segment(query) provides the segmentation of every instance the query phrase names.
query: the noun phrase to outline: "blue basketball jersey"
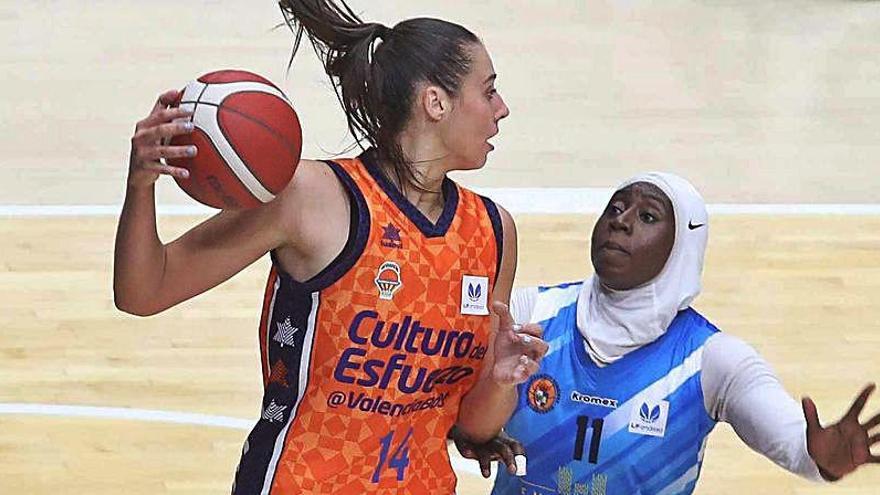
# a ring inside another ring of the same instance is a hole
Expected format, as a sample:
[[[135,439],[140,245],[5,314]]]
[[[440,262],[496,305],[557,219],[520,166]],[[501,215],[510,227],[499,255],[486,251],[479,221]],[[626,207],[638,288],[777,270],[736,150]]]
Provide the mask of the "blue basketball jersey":
[[[492,495],[536,495],[687,494],[693,491],[698,477],[706,438],[716,423],[706,414],[700,380],[703,343],[718,329],[691,308],[679,312],[664,335],[652,343],[630,353],[611,365],[598,368],[589,357],[576,324],[577,299],[582,283],[540,288],[532,315],[541,325],[550,348],[537,373],[519,387],[519,402],[505,430],[525,446],[528,459],[528,474],[523,477],[510,476],[505,470],[499,470]]]

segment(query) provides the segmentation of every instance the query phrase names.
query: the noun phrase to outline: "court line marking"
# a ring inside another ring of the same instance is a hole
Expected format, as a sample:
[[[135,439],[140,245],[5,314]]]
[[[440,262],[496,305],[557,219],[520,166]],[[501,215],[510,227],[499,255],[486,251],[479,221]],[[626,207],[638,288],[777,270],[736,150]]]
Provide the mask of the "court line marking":
[[[81,406],[27,403],[0,403],[0,415],[33,415],[128,420],[198,425],[244,430],[250,430],[257,421],[231,417],[158,410],[111,407]]]
[[[613,192],[613,188],[473,188],[478,193],[489,197],[513,214],[595,214],[602,210]],[[742,204],[709,204],[709,214],[718,215],[880,215],[880,204],[839,204],[781,203],[777,204],[746,203]],[[121,205],[9,205],[0,205],[0,217],[25,217],[46,216],[51,217],[82,216],[118,216]],[[157,214],[161,216],[210,215],[218,210],[192,202],[188,204],[157,204]]]
[[[85,406],[29,403],[0,403],[0,415],[51,416],[60,417],[139,421],[217,427],[246,431],[250,431],[256,423],[257,419],[247,419],[225,416],[146,409],[111,407]],[[463,459],[450,444],[450,461],[454,470],[472,475],[481,476],[477,461]],[[493,476],[496,469],[493,462]]]
[[[490,197],[514,214],[595,214],[603,209],[613,190],[609,188],[475,188],[476,192]],[[15,403],[0,404],[0,414],[55,416],[160,422],[250,430],[255,420],[222,416],[155,410],[105,407]],[[708,209],[712,215],[880,215],[880,204],[709,204]],[[17,217],[118,216],[121,205],[0,205],[0,216]],[[175,205],[157,205],[157,214],[164,216],[204,215],[214,213],[214,209],[194,203]],[[451,451],[451,462],[455,470],[480,477],[479,469],[474,461],[466,460]]]

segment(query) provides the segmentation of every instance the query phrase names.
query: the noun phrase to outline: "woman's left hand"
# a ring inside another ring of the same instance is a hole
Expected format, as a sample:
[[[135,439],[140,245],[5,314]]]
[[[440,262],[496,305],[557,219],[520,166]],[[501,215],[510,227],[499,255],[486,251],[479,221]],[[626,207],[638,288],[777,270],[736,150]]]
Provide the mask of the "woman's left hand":
[[[495,382],[502,385],[517,385],[524,382],[539,369],[539,363],[548,350],[548,345],[542,339],[543,331],[539,325],[535,324],[519,325],[515,324],[506,304],[496,301],[492,305],[492,311],[499,319],[499,324],[494,343],[494,366],[492,372],[492,376]]]
[[[871,430],[880,424],[880,413],[874,416],[864,424],[859,422],[859,418],[868,398],[876,386],[872,383],[863,389],[848,411],[840,421],[827,427],[821,427],[816,407],[812,400],[808,398],[801,400],[807,424],[807,447],[810,455],[816,463],[823,477],[830,481],[835,481],[857,469],[861,465],[869,463],[880,463],[880,455],[871,454],[871,447],[880,441],[880,431],[871,435]]]

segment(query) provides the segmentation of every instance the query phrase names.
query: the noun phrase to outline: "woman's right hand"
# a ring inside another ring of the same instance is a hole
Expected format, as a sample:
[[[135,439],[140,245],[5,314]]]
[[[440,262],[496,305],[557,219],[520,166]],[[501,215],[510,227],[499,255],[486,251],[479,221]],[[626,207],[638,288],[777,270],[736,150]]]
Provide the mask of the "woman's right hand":
[[[167,165],[160,162],[160,159],[192,157],[198,152],[195,146],[171,146],[167,144],[172,137],[193,132],[193,124],[189,121],[174,122],[174,120],[190,117],[192,112],[176,107],[170,108],[181,93],[177,90],[169,90],[160,95],[149,115],[137,123],[132,140],[128,182],[129,187],[145,187],[151,185],[163,174],[185,179],[189,177],[189,171],[184,168]]]
[[[471,441],[454,426],[448,436],[453,440],[458,451],[464,458],[477,460],[480,466],[482,476],[488,479],[491,475],[491,462],[496,461],[502,462],[506,467],[509,474],[514,475],[524,475],[525,473],[517,474],[516,456],[521,456],[525,459],[525,450],[522,444],[502,430],[492,439],[482,444],[477,444]]]
[[[499,301],[494,301],[490,307],[490,312],[498,316],[498,327],[494,342],[494,363],[492,371],[492,375],[496,383],[502,385],[517,385],[523,383],[539,369],[541,360],[549,348],[548,344],[542,340],[543,330],[540,325],[534,324],[519,325],[515,323],[507,305]]]

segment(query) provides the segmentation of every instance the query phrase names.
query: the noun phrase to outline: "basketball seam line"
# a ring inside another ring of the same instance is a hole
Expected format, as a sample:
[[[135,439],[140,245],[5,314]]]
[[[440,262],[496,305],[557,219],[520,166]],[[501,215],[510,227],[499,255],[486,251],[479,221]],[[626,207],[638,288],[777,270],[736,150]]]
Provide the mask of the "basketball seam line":
[[[227,166],[227,167],[232,173],[229,175],[233,176],[247,193],[261,203],[262,202],[239,176]],[[207,137],[207,141],[211,146],[214,150],[217,156],[221,157],[225,164],[225,160],[222,153],[207,133],[205,133]],[[265,185],[263,185],[258,176],[257,177],[249,167],[248,169],[249,171],[257,181],[259,183],[265,188]],[[241,161],[244,163],[244,160]]]
[[[223,110],[231,112],[256,124],[262,127],[278,138],[284,144],[294,151],[296,147],[284,136],[264,122],[256,119],[236,109],[224,106],[222,104],[218,104],[205,102],[181,101],[180,104],[189,103],[194,103],[198,106],[199,104],[203,105],[216,107],[218,110],[222,108]],[[254,91],[247,91],[247,93],[266,94],[270,94]],[[245,93],[245,92],[236,93],[236,94]]]
[[[250,73],[259,77],[259,80],[248,80],[240,81],[242,80],[224,81],[203,81],[201,77],[195,80],[197,82],[208,85],[224,85],[237,84],[243,82],[264,84],[273,88],[281,92],[283,91],[275,85],[275,83],[256,74]],[[248,72],[247,70],[242,72]]]
[[[239,151],[226,134],[219,118],[219,110],[222,108],[256,124],[261,127],[279,140],[281,144],[287,146],[293,155],[294,149],[286,139],[276,131],[263,122],[255,119],[233,108],[225,107],[222,104],[228,96],[224,97],[219,104],[200,101],[208,87],[208,83],[203,83],[205,86],[195,102],[189,101],[185,102],[181,100],[180,104],[187,103],[192,103],[196,105],[193,111],[193,118],[199,104],[215,107],[217,110],[216,121],[219,129],[223,135],[222,137],[227,141],[234,152],[238,154]],[[278,194],[267,187],[260,178],[242,157],[241,162],[255,180],[268,192],[274,196]],[[239,181],[252,196],[257,197],[237,174],[233,173]],[[244,93],[267,94],[278,97],[270,93],[265,93],[258,91],[242,91],[235,94]],[[213,140],[209,139],[220,157],[224,156],[220,152]],[[291,108],[299,124],[295,109]],[[301,129],[301,125],[297,126]]]
[[[203,86],[199,94],[196,98],[196,101],[192,102],[194,104],[193,113],[190,117],[190,121],[194,123],[195,114],[200,103],[201,99],[208,87],[208,85],[203,82]],[[183,104],[185,102],[181,101],[178,106]]]

